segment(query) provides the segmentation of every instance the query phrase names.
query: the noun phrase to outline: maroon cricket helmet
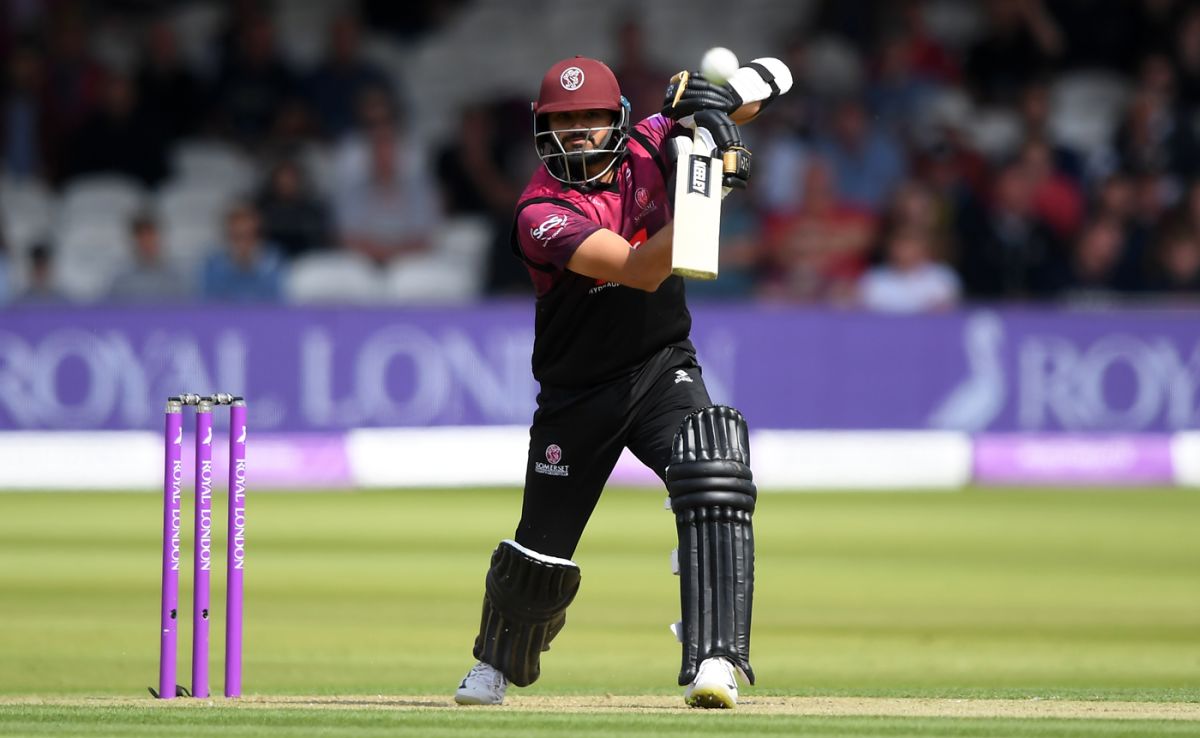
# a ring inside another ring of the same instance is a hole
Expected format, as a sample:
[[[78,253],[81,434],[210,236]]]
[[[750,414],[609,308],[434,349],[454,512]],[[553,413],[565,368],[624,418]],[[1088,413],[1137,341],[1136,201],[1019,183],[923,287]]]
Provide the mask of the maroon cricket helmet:
[[[617,111],[622,110],[622,97],[616,77],[609,67],[600,61],[582,56],[575,56],[558,62],[552,65],[542,80],[538,98],[534,105],[534,113],[539,115],[554,112],[594,109]]]
[[[564,183],[586,188],[597,184],[626,154],[631,125],[630,103],[622,96],[615,76],[609,67],[599,60],[576,56],[554,63],[543,78],[537,100],[532,103],[535,149],[550,175]],[[594,109],[607,110],[615,113],[603,141],[595,148],[586,152],[566,150],[556,134],[551,131],[546,117],[551,113]],[[602,170],[596,171],[595,163],[608,164]],[[590,165],[593,173],[587,173]]]

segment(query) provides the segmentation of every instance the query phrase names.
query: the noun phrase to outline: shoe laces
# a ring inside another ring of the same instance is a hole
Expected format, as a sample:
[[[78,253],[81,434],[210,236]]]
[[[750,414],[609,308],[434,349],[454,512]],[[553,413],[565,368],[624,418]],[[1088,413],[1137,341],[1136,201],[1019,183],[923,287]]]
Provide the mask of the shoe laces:
[[[477,662],[471,669],[468,675],[468,679],[475,677],[489,680],[494,687],[503,687],[506,683],[506,677],[496,668],[484,662]]]
[[[714,672],[718,672],[723,682],[735,688],[737,685],[736,668],[729,660],[719,657],[707,660],[704,665],[704,669],[706,676]]]

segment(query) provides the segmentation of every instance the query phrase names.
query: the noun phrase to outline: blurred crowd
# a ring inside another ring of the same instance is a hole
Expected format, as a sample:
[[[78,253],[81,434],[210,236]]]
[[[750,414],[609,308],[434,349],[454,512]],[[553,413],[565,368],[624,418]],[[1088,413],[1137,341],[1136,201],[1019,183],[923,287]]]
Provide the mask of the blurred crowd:
[[[200,3],[195,32],[158,3],[6,0],[0,33],[0,219],[0,303],[231,301],[461,301],[529,291],[528,279],[508,248],[513,204],[535,166],[528,104],[540,79],[532,74],[526,95],[501,94],[460,106],[452,125],[430,132],[401,75],[369,50],[435,44],[442,30],[489,0],[404,3],[376,0],[339,4],[322,27],[322,46],[312,63],[300,64],[279,51],[278,2]],[[806,3],[786,27],[767,29],[759,55],[775,54],[793,69],[796,87],[744,132],[755,159],[751,190],[724,203],[721,279],[688,285],[696,296],[830,304],[903,312],[945,309],[965,301],[1167,302],[1200,298],[1200,6],[1181,0],[832,0]],[[656,112],[672,69],[647,26],[628,10],[612,14],[612,65],[638,118]]]

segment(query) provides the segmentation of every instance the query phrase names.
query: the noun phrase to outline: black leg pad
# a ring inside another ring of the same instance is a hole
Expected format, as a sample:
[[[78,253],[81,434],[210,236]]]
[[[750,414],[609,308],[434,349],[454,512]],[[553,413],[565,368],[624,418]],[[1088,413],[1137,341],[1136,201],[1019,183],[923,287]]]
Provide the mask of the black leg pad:
[[[580,583],[580,569],[570,560],[542,555],[507,539],[501,542],[493,554],[486,582],[481,625],[473,652],[475,657],[501,671],[513,685],[523,687],[533,683],[540,675],[540,656],[565,624],[565,612],[577,593]]]
[[[667,468],[667,486],[678,531],[682,621],[682,665],[678,684],[688,685],[695,677],[699,664],[707,658],[723,656],[741,669],[752,685],[755,677],[749,661],[754,572],[754,542],[752,518],[757,495],[749,465],[748,430],[744,419],[735,408],[715,406],[696,411],[683,420],[674,440],[671,464]]]

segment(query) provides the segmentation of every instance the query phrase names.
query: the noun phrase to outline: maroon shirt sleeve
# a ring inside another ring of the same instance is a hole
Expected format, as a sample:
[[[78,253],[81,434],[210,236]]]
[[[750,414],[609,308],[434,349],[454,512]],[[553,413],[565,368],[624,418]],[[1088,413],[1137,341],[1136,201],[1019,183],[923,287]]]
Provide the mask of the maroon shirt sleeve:
[[[672,167],[671,147],[671,138],[678,135],[684,135],[690,138],[694,134],[691,130],[660,114],[654,114],[644,119],[637,124],[636,129],[648,144],[653,147],[652,152],[657,154],[657,159],[661,167]]]
[[[516,230],[520,247],[526,258],[535,263],[550,265],[562,270],[583,241],[602,227],[567,207],[551,202],[534,204],[522,209],[518,217]]]

